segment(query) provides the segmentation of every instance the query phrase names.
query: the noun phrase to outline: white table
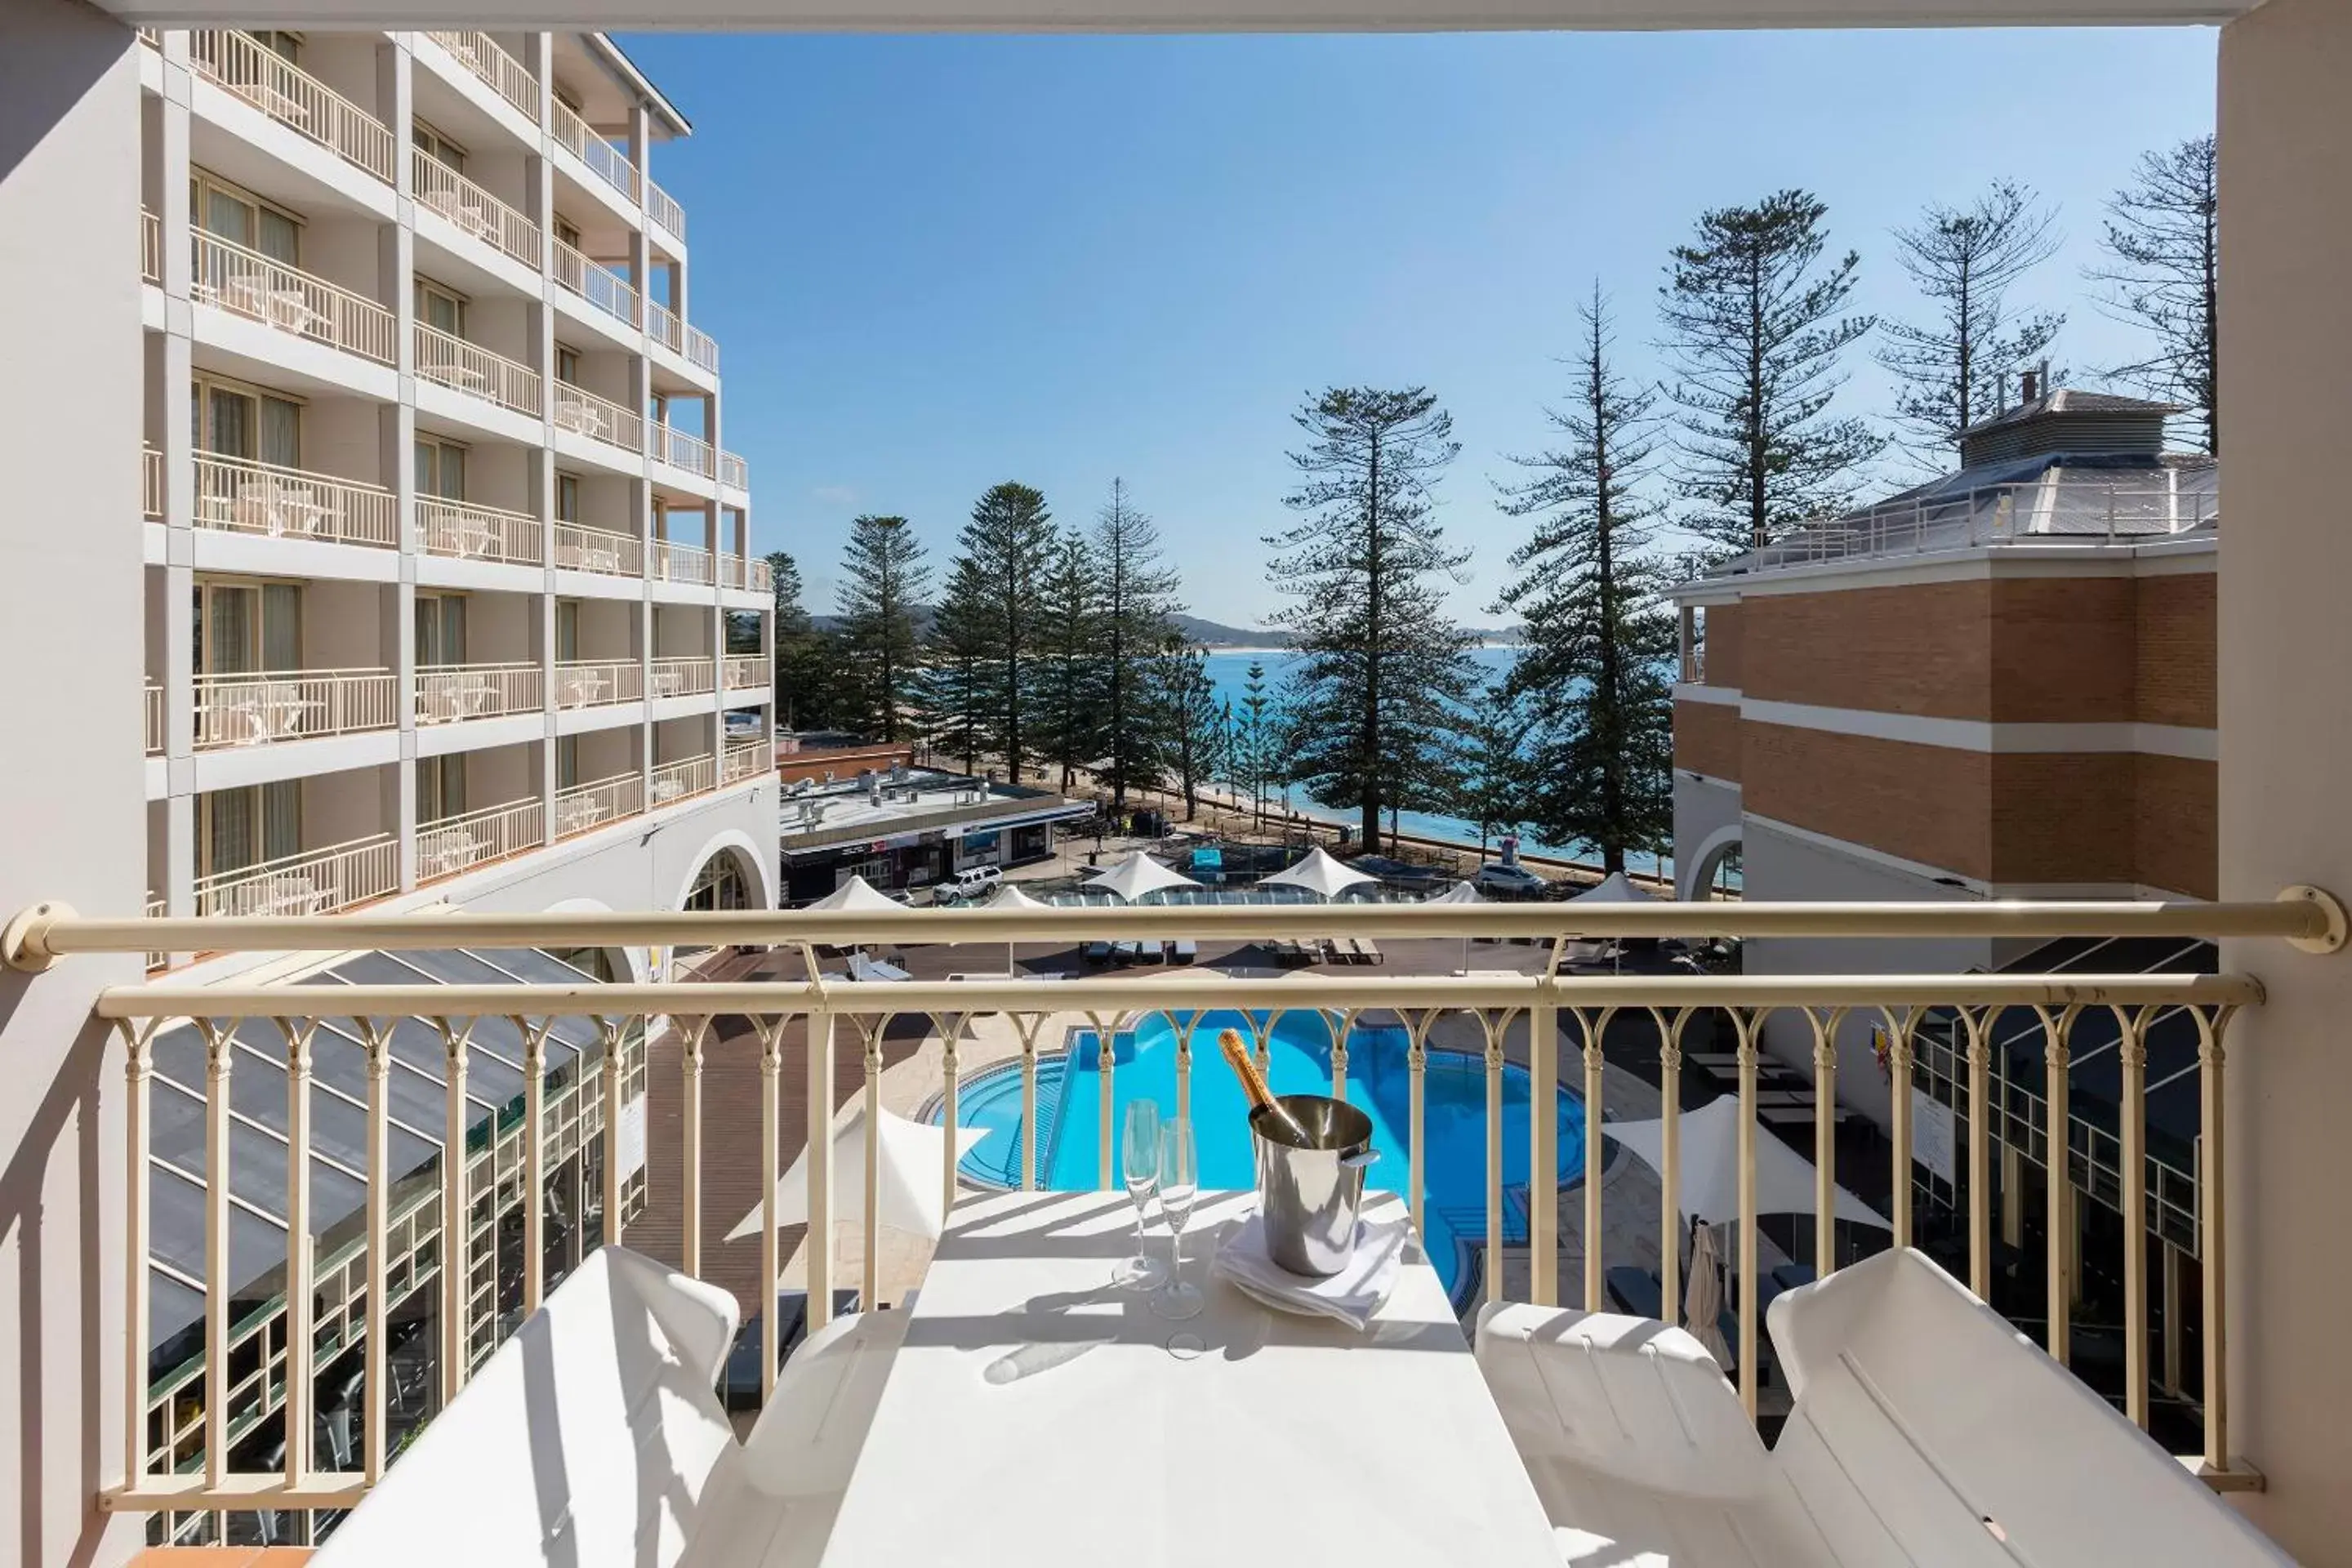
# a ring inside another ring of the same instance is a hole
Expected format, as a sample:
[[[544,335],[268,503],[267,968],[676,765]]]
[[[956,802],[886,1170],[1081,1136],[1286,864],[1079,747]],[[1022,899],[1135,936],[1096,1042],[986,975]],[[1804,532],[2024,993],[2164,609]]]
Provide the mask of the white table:
[[[928,1272],[823,1559],[825,1568],[1083,1568],[1249,1564],[1385,1568],[1558,1568],[1552,1532],[1434,1274],[1417,1250],[1370,1331],[1267,1310],[1207,1271],[1213,1237],[1248,1212],[1254,1194],[1206,1194],[1186,1242],[1188,1277],[1202,1284],[1207,1305],[1195,1320],[1170,1323],[1106,1281],[1134,1239],[1132,1209],[1124,1193],[1012,1193],[963,1202]],[[1179,1331],[1197,1335],[1204,1353],[1181,1360],[1165,1347]],[[1164,1257],[1168,1237],[1155,1226],[1152,1247]]]

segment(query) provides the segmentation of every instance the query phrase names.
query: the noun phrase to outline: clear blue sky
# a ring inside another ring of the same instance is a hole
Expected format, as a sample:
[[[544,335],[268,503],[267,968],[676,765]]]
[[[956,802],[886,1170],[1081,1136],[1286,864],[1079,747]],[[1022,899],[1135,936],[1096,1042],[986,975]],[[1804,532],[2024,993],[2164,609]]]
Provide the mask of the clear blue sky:
[[[751,463],[755,548],[793,551],[825,611],[848,519],[864,510],[908,515],[942,562],[975,496],[1005,478],[1038,485],[1062,520],[1088,521],[1118,475],[1164,529],[1197,613],[1253,626],[1281,601],[1265,581],[1262,534],[1284,522],[1291,410],[1327,384],[1429,384],[1452,410],[1465,450],[1441,490],[1448,530],[1477,555],[1456,609],[1477,624],[1523,525],[1498,514],[1490,480],[1545,437],[1540,405],[1559,396],[1579,302],[1597,278],[1616,301],[1626,370],[1654,376],[1654,310],[1664,256],[1701,210],[1801,184],[1828,201],[1835,242],[1863,251],[1863,309],[1915,310],[1885,237],[1928,199],[1960,202],[2000,175],[2029,182],[2059,205],[2068,244],[2033,292],[2071,317],[2060,357],[2079,373],[2129,353],[2133,337],[2094,310],[2078,273],[2094,253],[2101,206],[2139,153],[2212,128],[2215,33],[2186,30],[1942,33],[1154,37],[625,37],[623,44],[697,126],[694,139],[656,149],[654,174],[688,211],[691,317],[721,342],[726,444]],[[1856,413],[1884,412],[1884,379],[1859,355],[1847,400]]]

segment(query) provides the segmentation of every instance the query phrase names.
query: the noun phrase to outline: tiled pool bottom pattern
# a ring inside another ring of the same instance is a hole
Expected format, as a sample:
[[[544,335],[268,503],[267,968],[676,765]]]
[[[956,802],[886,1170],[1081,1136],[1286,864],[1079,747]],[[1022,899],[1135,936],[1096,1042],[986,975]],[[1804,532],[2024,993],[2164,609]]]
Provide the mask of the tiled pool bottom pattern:
[[[1486,1081],[1482,1056],[1432,1048],[1424,1074],[1425,1245],[1458,1305],[1476,1283],[1474,1249],[1486,1240]],[[1098,1037],[1085,1029],[1071,1031],[1066,1052],[1039,1057],[1037,1073],[1040,1185],[1057,1190],[1088,1190],[1097,1184],[1101,1081]],[[1246,1188],[1255,1184],[1245,1097],[1214,1045],[1218,1029],[1251,1030],[1250,1019],[1238,1012],[1212,1012],[1194,1026],[1191,1097],[1203,1186]],[[1409,1178],[1409,1036],[1403,1026],[1357,1025],[1349,1034],[1347,1098],[1370,1116],[1378,1160],[1368,1184],[1402,1193]],[[1016,1060],[987,1068],[959,1083],[959,1121],[985,1133],[959,1166],[965,1180],[989,1188],[1020,1185],[1024,1153],[1020,1063]],[[1176,1029],[1164,1015],[1153,1015],[1114,1037],[1114,1185],[1118,1130],[1131,1099],[1152,1098],[1170,1114],[1176,1105]],[[1268,1044],[1269,1077],[1276,1092],[1329,1093],[1334,1022],[1323,1014],[1287,1012],[1275,1022]],[[1531,1135],[1528,1074],[1515,1063],[1503,1068],[1504,1237],[1507,1246],[1526,1246]],[[1579,1178],[1583,1164],[1583,1118],[1580,1097],[1563,1088],[1557,1095],[1558,1184]]]

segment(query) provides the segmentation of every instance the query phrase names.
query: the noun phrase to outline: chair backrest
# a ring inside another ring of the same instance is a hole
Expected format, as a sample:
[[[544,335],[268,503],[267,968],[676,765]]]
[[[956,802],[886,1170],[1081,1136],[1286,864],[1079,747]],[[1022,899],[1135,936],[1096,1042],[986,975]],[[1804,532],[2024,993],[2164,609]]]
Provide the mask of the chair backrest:
[[[560,1563],[565,1568],[669,1568],[695,1523],[711,1468],[735,1445],[713,1385],[736,1329],[736,1305],[727,1293],[618,1247],[604,1247],[566,1279],[404,1453],[320,1552],[318,1568],[410,1568],[432,1563]]]
[[[1911,1561],[1944,1563],[2127,1563],[2145,1568],[2282,1563],[2289,1560],[2133,1425],[1916,1249],[1895,1249],[1779,1297],[1768,1310],[1771,1336],[1797,1404],[1774,1455],[1840,1562]]]

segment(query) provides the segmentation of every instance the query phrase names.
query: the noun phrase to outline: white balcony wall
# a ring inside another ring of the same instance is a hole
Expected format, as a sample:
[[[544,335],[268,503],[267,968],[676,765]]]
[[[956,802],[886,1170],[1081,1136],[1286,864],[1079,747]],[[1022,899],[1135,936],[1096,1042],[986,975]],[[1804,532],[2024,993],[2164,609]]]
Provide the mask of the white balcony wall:
[[[475,664],[534,662],[538,658],[540,604],[536,599],[512,594],[481,592],[466,596],[466,662]]]
[[[315,580],[305,584],[302,598],[302,655],[304,667],[310,669],[396,669],[399,664],[400,640],[394,593],[387,584]]]
[[[394,488],[400,476],[385,471],[383,426],[388,412],[383,405],[359,398],[326,396],[312,399],[305,407],[302,417],[302,468],[341,479]]]

